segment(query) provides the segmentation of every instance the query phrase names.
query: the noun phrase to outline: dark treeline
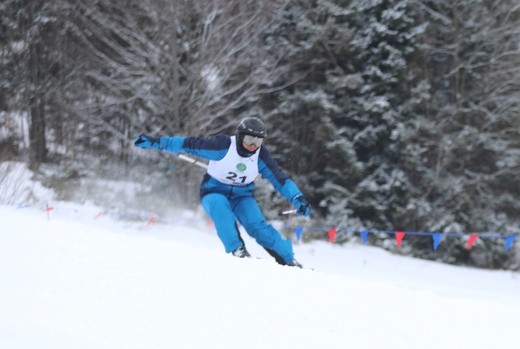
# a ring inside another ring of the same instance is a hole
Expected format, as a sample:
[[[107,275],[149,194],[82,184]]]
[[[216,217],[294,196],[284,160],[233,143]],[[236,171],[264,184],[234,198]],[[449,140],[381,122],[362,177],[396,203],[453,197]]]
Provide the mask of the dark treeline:
[[[316,215],[323,223],[339,227],[410,231],[519,233],[520,217],[520,7],[517,0],[425,0],[308,1],[286,0],[45,0],[2,0],[0,7],[0,150],[10,147],[25,153],[32,168],[84,154],[127,164],[137,161],[130,142],[138,133],[204,135],[232,131],[240,117],[260,114],[269,128],[268,143],[285,169],[294,176],[312,203]],[[461,241],[445,242],[433,253],[430,238],[410,237],[411,253],[426,258],[491,267],[512,267],[511,256],[503,251],[503,241],[482,240],[469,252]],[[20,118],[27,120],[29,142],[15,131]],[[196,200],[197,191],[196,186],[184,193],[187,201]],[[193,175],[188,168],[176,177],[180,182]]]

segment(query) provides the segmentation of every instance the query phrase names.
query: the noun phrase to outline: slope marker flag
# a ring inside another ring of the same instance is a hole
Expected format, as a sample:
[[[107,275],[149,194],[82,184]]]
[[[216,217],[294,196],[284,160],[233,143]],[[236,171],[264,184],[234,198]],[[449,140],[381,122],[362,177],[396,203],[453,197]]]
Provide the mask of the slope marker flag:
[[[441,238],[442,238],[442,234],[440,233],[434,233],[432,234],[433,242],[433,246],[434,250],[437,250],[440,244]]]
[[[334,228],[332,228],[328,230],[328,235],[329,241],[330,243],[334,243],[337,233],[337,230]]]
[[[516,236],[514,235],[510,235],[506,237],[505,245],[505,249],[507,253],[508,252],[514,242],[516,238]]]
[[[300,241],[301,239],[302,233],[304,228],[301,226],[297,226],[295,229],[295,233],[297,241]]]
[[[367,230],[364,230],[360,231],[361,238],[364,245],[366,245],[368,242],[368,232]]]
[[[50,212],[54,211],[54,207],[53,207],[48,204],[47,204],[45,209],[43,210],[46,211],[47,216],[47,220],[50,220]]]
[[[466,244],[466,249],[468,250],[472,248],[474,244],[478,237],[478,234],[474,233],[469,236],[469,237]]]
[[[378,230],[374,230],[370,231],[366,229],[355,229],[350,232],[359,233],[363,245],[367,245],[369,242],[369,234],[384,234],[390,237],[391,233],[395,235],[394,239],[398,248],[401,248],[403,240],[406,235],[410,235],[431,236],[434,250],[437,251],[444,239],[448,241],[450,237],[459,237],[463,242],[464,246],[467,250],[471,249],[479,238],[483,239],[490,238],[499,238],[504,240],[506,252],[510,251],[520,234],[516,233],[511,233],[505,234],[495,233],[491,234],[487,233],[475,233],[459,232],[455,233],[445,232],[431,232],[423,231],[417,232]],[[314,227],[322,232],[327,232],[328,240],[332,243],[336,242],[337,233],[350,231],[344,227],[342,232],[339,228],[320,227]],[[301,240],[303,235],[303,231],[307,229],[313,229],[313,227],[298,226],[285,226],[284,229],[294,229],[297,239]]]
[[[405,232],[403,231],[396,231],[395,234],[396,243],[398,248],[400,248],[402,244],[402,241],[405,235]]]
[[[152,215],[148,220],[147,222],[147,226],[150,226],[156,222],[158,218],[156,215]]]
[[[103,210],[99,212],[93,217],[93,219],[97,219],[104,215],[106,212],[107,211]]]

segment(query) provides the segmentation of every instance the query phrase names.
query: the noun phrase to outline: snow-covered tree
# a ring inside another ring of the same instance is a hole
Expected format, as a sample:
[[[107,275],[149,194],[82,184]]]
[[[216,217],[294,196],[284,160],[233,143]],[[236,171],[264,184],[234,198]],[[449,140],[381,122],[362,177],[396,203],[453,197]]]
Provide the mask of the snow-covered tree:
[[[416,139],[407,139],[408,150],[415,146],[415,155],[407,158],[408,165],[417,175],[415,183],[422,193],[414,198],[414,206],[418,208],[416,218],[426,228],[443,231],[489,231],[516,232],[518,224],[518,207],[519,184],[514,174],[519,169],[518,144],[518,107],[518,65],[520,61],[519,38],[519,8],[512,1],[502,1],[491,3],[484,1],[455,1],[451,2],[425,2],[423,10],[430,23],[425,49],[428,55],[429,82],[431,86],[431,99],[429,103],[427,117],[417,127],[418,131]],[[479,246],[471,253],[462,249],[458,250],[459,259],[468,261],[473,254],[479,254]],[[503,251],[503,241],[486,240],[488,250],[495,244],[497,251]],[[490,263],[500,264],[503,257],[497,253],[487,258],[501,260]],[[449,259],[456,253],[451,249]]]
[[[27,1],[6,1],[1,4],[2,14],[1,24],[2,36],[2,89],[9,100],[6,104],[18,103],[29,116],[30,123],[29,134],[29,157],[31,165],[34,169],[47,159],[47,149],[45,132],[47,99],[49,99],[48,90],[52,88],[52,83],[56,73],[52,47],[53,41],[52,37],[53,29],[56,19],[53,13],[55,2],[44,3]],[[14,108],[14,105],[6,105],[7,108]]]
[[[273,106],[272,127],[282,131],[277,133],[277,147],[295,172],[301,174],[312,193],[312,203],[338,225],[360,225],[384,228],[394,226],[396,209],[405,205],[408,178],[400,167],[400,152],[399,142],[409,120],[416,117],[414,104],[410,101],[414,95],[414,87],[420,83],[413,61],[418,39],[424,28],[418,20],[413,2],[405,1],[362,1],[351,3],[322,0],[324,1],[293,1],[285,10],[284,21],[268,38],[268,43],[290,68],[282,78],[286,80],[296,73],[305,77],[276,95],[277,104]]]

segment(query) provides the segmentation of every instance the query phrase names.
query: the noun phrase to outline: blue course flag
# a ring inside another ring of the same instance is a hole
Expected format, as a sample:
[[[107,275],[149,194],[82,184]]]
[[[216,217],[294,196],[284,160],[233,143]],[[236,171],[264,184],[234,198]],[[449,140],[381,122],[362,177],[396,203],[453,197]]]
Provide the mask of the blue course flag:
[[[361,238],[364,245],[366,245],[368,241],[368,232],[367,230],[364,230],[360,231]]]
[[[510,235],[506,238],[505,245],[505,251],[508,252],[511,247],[513,243],[516,238],[516,236],[514,235]]]
[[[295,233],[297,241],[300,241],[301,239],[302,234],[303,230],[303,227],[301,226],[297,226],[295,229]]]
[[[441,241],[442,235],[441,233],[434,233],[432,234],[433,242],[433,246],[434,250],[437,250],[439,246]]]

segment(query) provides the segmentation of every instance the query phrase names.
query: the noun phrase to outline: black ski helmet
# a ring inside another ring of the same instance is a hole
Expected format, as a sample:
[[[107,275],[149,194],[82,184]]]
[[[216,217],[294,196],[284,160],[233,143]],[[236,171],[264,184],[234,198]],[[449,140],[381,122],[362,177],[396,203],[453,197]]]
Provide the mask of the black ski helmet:
[[[245,135],[249,135],[261,138],[265,138],[267,134],[266,131],[265,125],[262,120],[256,117],[249,117],[242,119],[238,126],[237,131],[237,135],[240,143]]]

